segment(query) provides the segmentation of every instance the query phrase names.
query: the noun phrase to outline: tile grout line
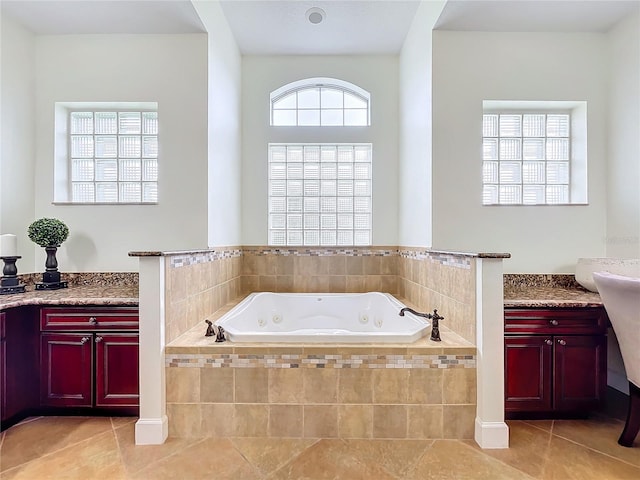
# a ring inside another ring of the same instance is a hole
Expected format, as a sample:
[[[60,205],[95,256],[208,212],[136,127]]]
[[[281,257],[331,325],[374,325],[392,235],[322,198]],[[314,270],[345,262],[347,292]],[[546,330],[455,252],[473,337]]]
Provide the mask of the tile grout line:
[[[486,458],[496,462],[503,466],[517,471],[524,475],[531,480],[535,480],[539,477],[534,477],[521,469],[520,467],[508,463],[499,458],[493,456],[486,453],[484,449],[480,448],[479,452]],[[463,441],[457,440],[453,440],[458,442],[468,448],[475,450],[473,446],[469,445]],[[549,435],[550,439],[551,437],[550,433]]]
[[[116,432],[116,428],[114,424],[113,417],[109,417],[110,422],[112,429],[112,433],[116,446],[119,462],[125,475],[125,478],[129,478],[129,474],[128,469],[125,463],[122,455],[120,443]]]
[[[186,441],[184,446],[178,448],[165,456],[158,459],[154,460],[154,464],[164,461],[169,458],[176,456],[185,450],[205,441],[205,440],[213,438],[223,439],[227,437],[196,437],[192,438],[186,437],[169,437],[165,440],[165,444],[171,438],[178,438]],[[132,471],[131,474],[138,474],[153,465],[151,464],[147,464],[139,468]],[[136,445],[134,439],[133,448],[143,447],[141,448],[159,446],[161,445]]]
[[[317,444],[323,439],[319,438],[316,438],[315,441],[302,450],[296,455],[290,458],[281,465],[277,467],[271,472],[265,476],[265,480],[268,480],[274,476],[278,472],[297,459],[311,448]],[[233,445],[237,448],[234,441],[232,441]]]
[[[551,435],[579,446],[591,451],[605,456],[611,459],[616,460],[627,465],[634,467],[640,471],[640,465],[632,463],[626,460],[595,448],[584,444],[577,441],[557,434]],[[638,448],[637,446],[630,448]]]
[[[551,426],[547,432],[548,438],[546,446],[546,450],[541,471],[543,477],[546,471],[549,460],[549,453],[551,449],[551,444],[554,436],[553,431],[555,424],[555,420],[551,420]],[[543,429],[539,429],[543,431]],[[538,427],[533,427],[536,428]]]
[[[100,433],[95,434],[74,443],[69,444],[56,450],[42,455],[25,462],[19,464],[4,471],[0,471],[0,475],[5,475],[13,470],[24,467],[34,462],[40,461],[45,458],[51,457],[58,454],[62,451],[72,447],[75,447],[94,438],[99,436],[109,434],[108,430]],[[38,418],[44,418],[43,416]]]
[[[422,459],[427,453],[427,451],[431,449],[435,443],[437,439],[431,439],[429,444],[425,446],[421,453],[417,457],[412,463],[413,464],[409,466],[404,470],[401,479],[410,478],[409,476],[415,469]]]
[[[231,445],[241,457],[249,466],[251,469],[259,475],[261,479],[265,479],[271,474],[263,474],[261,470],[248,459],[240,450],[232,438],[227,437],[227,439]],[[275,469],[277,470],[279,468],[279,467]]]

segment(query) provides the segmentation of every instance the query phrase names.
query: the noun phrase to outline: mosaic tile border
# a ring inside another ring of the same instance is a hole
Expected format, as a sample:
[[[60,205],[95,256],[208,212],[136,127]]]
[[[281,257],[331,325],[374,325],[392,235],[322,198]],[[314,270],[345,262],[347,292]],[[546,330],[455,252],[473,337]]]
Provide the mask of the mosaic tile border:
[[[476,368],[476,355],[361,355],[353,354],[349,355],[335,354],[320,355],[290,354],[180,354],[165,354],[165,367],[192,368],[286,368],[369,369],[396,369],[400,368],[415,369],[425,369]]]
[[[169,262],[171,268],[178,268],[191,265],[207,263],[223,259],[242,257],[244,255],[262,256],[325,257],[338,256],[361,257],[389,257],[398,256],[402,258],[421,260],[426,260],[448,266],[467,269],[471,268],[473,257],[466,254],[459,254],[433,251],[422,249],[374,248],[366,248],[353,247],[343,248],[269,247],[241,247],[207,251],[194,253],[188,253],[171,255]]]
[[[191,265],[208,263],[219,260],[233,258],[237,258],[243,256],[243,250],[239,248],[232,248],[234,249],[215,250],[193,254],[183,254],[172,256],[170,258],[170,268],[178,268]]]
[[[258,256],[265,256],[269,255],[282,256],[336,256],[367,257],[374,256],[383,257],[398,256],[398,248],[361,248],[357,247],[341,248],[337,248],[333,247],[329,248],[283,247],[245,247],[242,252]]]
[[[399,250],[399,256],[402,258],[406,258],[416,260],[426,260],[444,265],[458,268],[469,269],[471,268],[472,258],[468,256],[432,252],[428,250]]]

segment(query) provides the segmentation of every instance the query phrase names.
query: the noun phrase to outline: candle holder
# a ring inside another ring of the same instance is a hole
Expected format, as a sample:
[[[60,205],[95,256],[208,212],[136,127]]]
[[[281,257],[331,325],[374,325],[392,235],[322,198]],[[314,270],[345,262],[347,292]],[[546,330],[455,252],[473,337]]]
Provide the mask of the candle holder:
[[[43,281],[35,283],[35,290],[55,290],[68,287],[68,281],[61,281],[61,275],[57,268],[58,264],[56,256],[57,247],[53,246],[45,247],[45,249],[47,256],[45,264],[46,270],[42,276]]]
[[[4,261],[3,271],[3,275],[0,280],[0,294],[6,294],[25,293],[25,285],[20,283],[17,277],[17,272],[16,261],[22,257],[20,256],[4,256],[0,258]]]

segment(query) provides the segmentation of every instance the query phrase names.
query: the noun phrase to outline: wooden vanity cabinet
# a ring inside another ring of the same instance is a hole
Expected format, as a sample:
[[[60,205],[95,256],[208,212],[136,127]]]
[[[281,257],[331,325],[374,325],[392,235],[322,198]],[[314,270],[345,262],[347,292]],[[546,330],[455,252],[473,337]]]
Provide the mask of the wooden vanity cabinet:
[[[38,355],[38,326],[34,316],[34,307],[24,306],[9,309],[0,313],[0,429],[4,430],[9,425],[15,424],[31,414],[35,413],[38,406],[38,380],[39,376]]]
[[[580,416],[601,406],[606,391],[606,335],[607,317],[603,307],[586,307],[582,308],[505,308],[505,411],[507,418],[525,418],[529,413],[533,417],[563,417]]]
[[[6,376],[7,372],[6,367],[6,351],[5,328],[5,312],[0,312],[0,421],[4,421],[6,408]]]
[[[138,327],[138,310],[130,307],[52,307],[40,309],[41,345],[40,405],[44,407],[67,407],[135,410],[139,404]]]

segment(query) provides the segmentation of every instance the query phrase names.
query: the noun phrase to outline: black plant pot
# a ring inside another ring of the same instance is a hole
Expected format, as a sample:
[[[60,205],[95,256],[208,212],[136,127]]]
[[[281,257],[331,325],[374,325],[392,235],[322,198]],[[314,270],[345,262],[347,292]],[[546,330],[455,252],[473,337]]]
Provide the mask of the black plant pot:
[[[44,247],[47,255],[45,263],[46,270],[43,274],[42,283],[36,283],[36,290],[68,288],[67,281],[62,282],[58,268],[58,264],[56,256],[57,246],[47,246],[49,247]]]

